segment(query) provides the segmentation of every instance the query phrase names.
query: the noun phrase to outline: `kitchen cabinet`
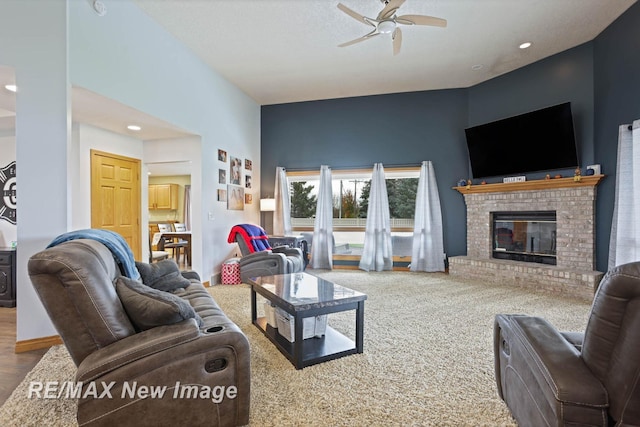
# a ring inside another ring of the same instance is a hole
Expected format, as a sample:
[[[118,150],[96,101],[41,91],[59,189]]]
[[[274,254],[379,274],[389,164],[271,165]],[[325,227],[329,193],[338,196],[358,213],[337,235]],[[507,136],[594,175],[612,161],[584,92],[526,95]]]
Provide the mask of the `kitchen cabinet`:
[[[171,210],[178,210],[178,184],[150,184],[148,193],[149,205],[149,210],[158,210],[162,209]]]

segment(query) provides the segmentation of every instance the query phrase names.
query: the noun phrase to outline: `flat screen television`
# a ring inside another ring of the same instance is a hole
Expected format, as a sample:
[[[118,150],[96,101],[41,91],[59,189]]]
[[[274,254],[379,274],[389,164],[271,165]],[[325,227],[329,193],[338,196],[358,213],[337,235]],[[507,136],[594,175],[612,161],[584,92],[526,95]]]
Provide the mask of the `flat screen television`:
[[[521,175],[526,173],[571,168],[576,168],[579,164],[570,102],[557,105],[477,126],[465,129],[466,138],[473,178],[492,177],[506,175]]]

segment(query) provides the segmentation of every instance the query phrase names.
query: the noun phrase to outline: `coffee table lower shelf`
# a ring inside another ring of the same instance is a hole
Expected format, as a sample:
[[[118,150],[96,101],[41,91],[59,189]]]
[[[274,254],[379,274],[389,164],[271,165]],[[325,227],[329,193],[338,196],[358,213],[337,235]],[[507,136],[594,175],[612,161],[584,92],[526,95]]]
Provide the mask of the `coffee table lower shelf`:
[[[324,337],[316,337],[304,339],[302,345],[302,361],[298,364],[294,356],[294,348],[295,342],[290,342],[278,332],[279,331],[268,324],[265,317],[258,317],[254,323],[270,340],[280,351],[297,369],[301,369],[305,367],[361,352],[357,348],[355,342],[334,329],[327,325]]]

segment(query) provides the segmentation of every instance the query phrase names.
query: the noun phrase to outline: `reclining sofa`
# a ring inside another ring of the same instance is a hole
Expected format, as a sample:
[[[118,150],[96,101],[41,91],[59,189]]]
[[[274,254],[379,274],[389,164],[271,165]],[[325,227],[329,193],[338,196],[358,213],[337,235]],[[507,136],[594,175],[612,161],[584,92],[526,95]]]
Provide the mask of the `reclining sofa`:
[[[561,332],[544,319],[535,316],[501,314],[496,316],[494,334],[495,371],[499,396],[504,400],[520,426],[640,426],[640,261],[613,268],[603,278],[596,293],[585,332]]]
[[[34,287],[78,369],[75,381],[83,387],[78,400],[77,419],[80,426],[232,426],[248,424],[250,399],[250,352],[246,336],[222,311],[193,272],[179,272],[175,261],[167,260],[152,264],[135,264],[145,273],[139,278],[124,276],[136,274],[132,269],[123,270],[112,250],[98,240],[77,238],[54,245],[32,256],[28,264],[28,271]],[[145,387],[166,390],[162,395],[146,396]],[[88,387],[96,387],[97,393],[84,392]],[[154,281],[155,288],[144,285],[144,281]],[[111,385],[108,395],[100,396]]]

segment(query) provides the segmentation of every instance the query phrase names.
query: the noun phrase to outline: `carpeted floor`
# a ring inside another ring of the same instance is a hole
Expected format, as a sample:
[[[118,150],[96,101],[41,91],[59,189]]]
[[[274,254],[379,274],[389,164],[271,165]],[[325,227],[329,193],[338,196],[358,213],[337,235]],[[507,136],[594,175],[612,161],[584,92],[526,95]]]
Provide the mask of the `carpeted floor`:
[[[365,310],[364,354],[345,357],[297,371],[250,322],[250,294],[248,285],[211,287],[210,292],[229,316],[248,336],[251,346],[252,377],[251,426],[511,426],[515,424],[503,402],[497,396],[494,375],[492,339],[494,315],[498,313],[523,313],[545,317],[562,330],[584,330],[590,307],[584,302],[539,294],[505,286],[461,281],[440,273],[416,273],[394,272],[372,273],[344,271],[314,272],[324,278],[368,294]],[[75,401],[54,399],[27,399],[29,381],[72,380],[76,370],[62,346],[51,349],[0,409],[0,426],[67,426],[74,425]],[[349,336],[354,336],[354,313],[347,312],[330,315],[328,324]]]

